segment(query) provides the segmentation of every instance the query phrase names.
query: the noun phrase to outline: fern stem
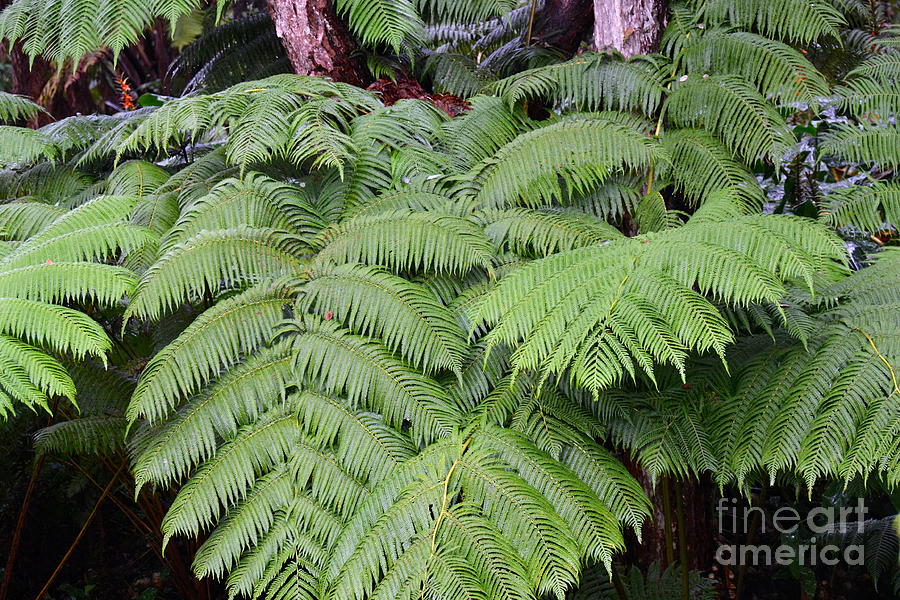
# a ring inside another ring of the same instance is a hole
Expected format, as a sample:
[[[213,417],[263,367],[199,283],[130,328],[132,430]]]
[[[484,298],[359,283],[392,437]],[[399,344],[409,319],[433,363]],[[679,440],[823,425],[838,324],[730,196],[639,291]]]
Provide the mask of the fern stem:
[[[672,532],[672,510],[670,494],[671,494],[669,476],[665,475],[662,479],[662,496],[664,524],[663,522],[665,550],[666,568],[674,563],[673,537]]]
[[[155,537],[153,526],[140,519],[138,515],[114,495],[110,495],[109,500],[120,509],[136,528],[145,530],[146,534]],[[85,469],[75,462],[63,459],[62,457],[54,457],[60,462],[76,470],[86,479],[99,490],[104,490],[98,481],[89,474]],[[163,556],[157,549],[154,543],[153,548],[158,557],[162,560]]]
[[[893,366],[890,362],[880,351],[871,336],[861,329],[857,328],[856,329],[865,336],[871,346],[879,359],[884,363],[890,372],[894,389],[892,393],[900,395],[900,387],[898,387],[898,382],[895,370]]]
[[[21,541],[22,533],[24,529],[26,518],[38,477],[42,469],[46,457],[43,453],[35,463],[18,516],[15,529],[10,546],[9,554],[7,559],[2,582],[0,585],[0,599],[6,600],[16,558]]]
[[[666,91],[671,91],[672,86],[680,64],[680,60],[683,53],[683,47],[673,60],[673,65],[668,82],[666,86]],[[665,103],[663,103],[655,128],[654,137],[659,138],[662,132],[664,116],[665,116]],[[648,176],[647,189],[647,195],[651,194],[653,190],[654,176],[654,165],[651,163]],[[690,33],[685,36],[690,38]]]
[[[531,40],[533,33],[533,27],[535,19],[536,13],[537,0],[532,0],[530,10],[529,20],[528,24],[527,33],[525,41],[525,46],[527,47],[531,45]]]
[[[463,444],[459,456],[451,466],[443,483],[443,493],[441,510],[436,520],[432,535],[431,548],[431,555],[433,556],[436,550],[436,541],[439,528],[443,520],[447,513],[447,507],[449,503],[449,484],[453,474],[463,457],[473,438],[468,438]]]
[[[40,600],[47,592],[85,534],[96,515],[103,502],[109,494],[117,481],[120,473],[126,467],[124,462],[114,474],[96,502],[92,510],[77,535],[60,561],[44,585],[35,598],[35,600]]]
[[[677,479],[675,483],[676,488],[675,492],[678,543],[682,588],[682,596],[683,600],[690,600],[689,574],[685,512],[683,496],[683,487]]]

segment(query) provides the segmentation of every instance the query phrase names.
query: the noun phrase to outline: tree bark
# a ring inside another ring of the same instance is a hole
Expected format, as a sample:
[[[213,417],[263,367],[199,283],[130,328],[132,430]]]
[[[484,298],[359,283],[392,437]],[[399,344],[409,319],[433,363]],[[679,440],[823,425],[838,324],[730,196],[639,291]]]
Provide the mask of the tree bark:
[[[594,0],[594,27],[593,44],[595,50],[615,49],[626,57],[653,52],[658,49],[660,38],[666,23],[666,0]]]
[[[275,24],[277,36],[281,39],[296,74],[328,76],[337,81],[363,86],[369,81],[364,66],[355,53],[356,47],[345,24],[338,18],[331,0],[269,0],[269,10]]]
[[[576,52],[583,41],[587,41],[590,36],[594,19],[593,0],[546,0],[541,10],[536,16],[532,41],[561,51],[567,56],[572,56]]]

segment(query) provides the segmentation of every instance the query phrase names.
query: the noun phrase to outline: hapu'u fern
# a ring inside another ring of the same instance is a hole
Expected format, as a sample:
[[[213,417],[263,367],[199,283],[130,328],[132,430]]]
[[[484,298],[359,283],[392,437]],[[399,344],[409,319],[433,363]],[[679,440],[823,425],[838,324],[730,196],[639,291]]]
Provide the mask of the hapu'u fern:
[[[13,202],[0,205],[0,229],[8,232],[27,231],[28,235],[18,241],[0,260],[0,413],[8,414],[17,403],[49,409],[49,397],[75,398],[75,387],[60,358],[64,356],[80,359],[89,356],[104,358],[111,345],[105,330],[87,315],[67,306],[73,303],[111,306],[135,289],[135,277],[122,267],[92,262],[141,247],[150,240],[150,234],[141,228],[127,225],[123,221],[135,199],[121,196],[101,196],[70,212],[59,215],[41,203]]]
[[[719,366],[694,365],[686,387],[674,378],[653,395],[639,392],[631,396],[603,395],[600,400],[618,403],[631,417],[610,423],[614,438],[637,451],[640,461],[654,473],[712,472],[720,485],[735,481],[742,485],[761,471],[773,476],[786,470],[799,474],[810,486],[825,476],[847,481],[875,473],[883,475],[892,486],[900,480],[900,464],[897,460],[897,435],[900,424],[900,392],[896,370],[898,359],[897,278],[900,271],[897,252],[892,249],[881,254],[874,265],[822,291],[818,303],[827,308],[814,316],[814,332],[805,345],[778,334],[780,342],[774,347],[768,335],[741,338],[730,361],[730,376]]]
[[[785,293],[784,281],[799,279],[811,285],[818,271],[829,270],[844,260],[839,242],[826,229],[815,229],[794,219],[747,215],[726,196],[706,205],[682,228],[564,252],[529,264],[511,273],[488,292],[472,312],[476,323],[484,322],[493,327],[487,338],[493,344],[515,344],[513,363],[518,370],[539,370],[549,373],[568,373],[578,385],[597,391],[616,384],[626,376],[635,377],[638,368],[653,379],[653,364],[664,363],[675,365],[683,374],[688,351],[715,350],[723,358],[732,334],[720,315],[702,293],[736,305],[757,302],[777,303]]]
[[[296,263],[270,262],[269,250],[236,250],[251,234],[228,238],[231,229],[205,230],[168,250],[144,275],[129,311],[153,319],[175,307],[169,299],[200,301],[178,291],[188,281],[197,294],[214,281],[242,291],[219,299],[148,363],[139,381],[126,417],[132,422],[144,417],[131,446],[137,485],[184,483],[162,526],[165,536],[195,534],[215,526],[194,560],[197,574],[228,577],[233,594],[311,597],[390,597],[430,589],[443,596],[457,597],[463,590],[492,597],[522,598],[552,593],[560,598],[575,582],[583,562],[607,562],[623,543],[619,521],[638,527],[648,511],[646,496],[624,467],[595,440],[601,424],[559,398],[536,396],[532,386],[484,376],[453,310],[435,298],[426,285],[398,275],[408,269],[483,277],[494,257],[489,239],[460,209],[438,214],[391,210],[345,220],[345,226],[316,236],[289,228],[311,244],[290,251]],[[254,190],[266,189],[266,179],[253,175],[243,183],[226,181],[192,203],[169,235],[177,235],[194,221],[229,227],[223,200],[233,195],[254,206]],[[293,278],[260,282],[221,275],[234,250],[260,261],[250,274],[273,277],[292,271]],[[210,253],[200,261],[188,254],[220,231],[224,254]],[[527,418],[534,407],[543,407],[546,417],[540,424]],[[302,256],[318,251],[308,267]]]
[[[279,599],[466,598],[563,598],[624,547],[623,527],[639,530],[652,511],[648,497],[610,448],[620,446],[653,475],[709,474],[722,486],[788,473],[809,482],[876,474],[897,483],[897,256],[888,250],[871,267],[849,276],[841,243],[826,225],[897,225],[891,180],[832,193],[823,220],[761,213],[765,196],[753,173],[782,162],[796,141],[782,114],[796,101],[815,112],[830,83],[794,45],[827,39],[843,24],[820,0],[680,3],[660,55],[626,61],[600,53],[526,71],[481,90],[463,116],[451,119],[425,101],[405,100],[388,107],[371,92],[317,78],[282,75],[165,102],[127,115],[67,118],[28,135],[11,128],[0,134],[29,139],[7,148],[12,169],[0,175],[8,202],[0,207],[0,284],[15,292],[0,320],[10,357],[28,359],[17,380],[0,367],[0,392],[18,384],[16,402],[47,404],[47,394],[76,396],[84,415],[40,432],[41,451],[118,452],[124,442],[138,489],[171,487],[176,494],[161,527],[167,543],[179,535],[205,540],[193,560],[196,575],[225,579],[231,596]],[[384,50],[410,51],[425,22],[504,16],[514,2],[360,1],[338,3],[360,38]],[[834,129],[819,150],[891,166],[890,123],[872,116],[879,103],[869,99],[846,126]],[[109,307],[125,296],[123,348],[132,336],[142,341],[132,383],[94,365],[110,344],[102,326],[68,306]],[[85,45],[76,32],[56,47],[59,32],[50,26],[25,52],[52,45],[58,58]],[[890,84],[889,67],[871,61],[857,76]],[[17,0],[0,23],[30,18]],[[121,254],[139,278],[110,263]],[[38,173],[55,173],[41,188],[32,182]],[[882,141],[855,144],[859,130]],[[106,43],[102,26],[88,41]],[[47,3],[71,12],[79,3]],[[35,16],[52,25],[55,10]]]

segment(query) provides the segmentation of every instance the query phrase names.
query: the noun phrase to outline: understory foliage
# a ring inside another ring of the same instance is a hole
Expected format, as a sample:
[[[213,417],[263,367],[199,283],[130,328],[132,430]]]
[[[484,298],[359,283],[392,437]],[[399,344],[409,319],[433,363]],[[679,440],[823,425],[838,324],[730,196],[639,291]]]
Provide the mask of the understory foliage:
[[[164,536],[204,537],[192,565],[197,576],[224,578],[232,596],[260,598],[562,598],[623,549],[626,529],[638,532],[652,510],[645,491],[619,459],[629,453],[652,476],[711,476],[722,487],[790,475],[811,486],[824,479],[883,478],[891,487],[900,482],[900,390],[895,366],[900,358],[900,252],[886,248],[865,269],[852,273],[839,232],[850,226],[873,233],[897,230],[900,196],[892,171],[899,165],[897,40],[884,33],[854,65],[833,66],[827,56],[856,18],[845,1],[675,2],[661,53],[627,61],[608,53],[589,53],[468,88],[470,110],[452,119],[426,101],[404,100],[387,107],[375,93],[323,79],[282,74],[111,116],[74,116],[36,130],[0,126],[5,171],[0,174],[0,413],[91,396],[106,385],[126,391],[38,434],[43,451],[98,452],[125,443],[138,489],[177,489],[162,526]],[[83,3],[15,1],[0,19],[0,32],[25,39],[25,51],[53,48],[59,61],[81,55],[100,40],[114,49],[132,39],[156,13],[173,18],[193,3],[90,3],[101,21],[65,17]],[[847,118],[818,139],[820,154],[864,164],[871,180],[829,192],[818,219],[772,210],[755,175],[761,165],[777,170],[796,153],[797,135],[785,118],[801,109],[811,117],[835,109]],[[501,2],[410,2],[338,2],[362,39],[396,48],[426,34],[421,14],[444,14],[466,22],[518,10]],[[12,120],[32,109],[15,96],[1,96],[0,115]],[[56,22],[90,24],[90,32],[54,28]]]

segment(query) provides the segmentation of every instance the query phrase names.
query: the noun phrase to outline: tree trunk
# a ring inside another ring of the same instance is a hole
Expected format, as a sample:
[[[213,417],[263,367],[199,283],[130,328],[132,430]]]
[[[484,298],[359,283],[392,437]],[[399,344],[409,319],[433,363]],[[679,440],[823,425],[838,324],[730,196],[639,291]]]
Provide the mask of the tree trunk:
[[[594,21],[593,0],[546,0],[540,12],[536,15],[532,42],[551,47],[561,51],[567,56],[571,56],[578,50],[581,43],[589,38]]]
[[[334,80],[364,86],[368,79],[362,63],[355,55],[356,49],[347,26],[337,17],[331,0],[269,0],[269,10],[275,24],[277,35],[282,41],[296,74],[329,76]]]
[[[658,49],[659,41],[666,22],[666,0],[594,0],[594,46],[595,50],[615,49],[626,57],[653,52]]]

